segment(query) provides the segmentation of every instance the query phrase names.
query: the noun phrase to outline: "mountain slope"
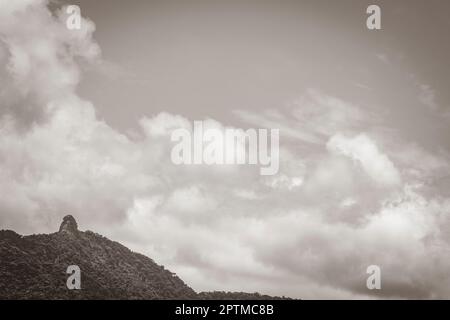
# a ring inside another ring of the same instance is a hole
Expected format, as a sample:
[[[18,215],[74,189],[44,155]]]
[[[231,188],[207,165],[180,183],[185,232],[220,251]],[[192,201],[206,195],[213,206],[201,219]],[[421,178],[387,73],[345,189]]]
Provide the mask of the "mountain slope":
[[[125,247],[104,237],[89,231],[83,232],[77,230],[76,222],[70,215],[64,218],[59,232],[46,235],[21,236],[12,231],[0,231],[0,299],[151,299],[196,298],[196,293],[181,280],[169,271],[158,265],[151,259],[143,255],[131,251]],[[66,281],[69,276],[66,272],[68,265],[78,265],[81,270],[81,290],[67,290]]]
[[[65,216],[58,233],[23,236],[9,230],[0,230],[0,299],[269,299],[274,298],[258,294],[214,292],[203,292],[198,294],[175,275],[146,256],[133,252],[122,245],[90,231],[83,232],[79,231],[75,219],[71,216]],[[70,265],[78,265],[81,270],[81,290],[69,290],[65,284],[70,275],[65,272]]]

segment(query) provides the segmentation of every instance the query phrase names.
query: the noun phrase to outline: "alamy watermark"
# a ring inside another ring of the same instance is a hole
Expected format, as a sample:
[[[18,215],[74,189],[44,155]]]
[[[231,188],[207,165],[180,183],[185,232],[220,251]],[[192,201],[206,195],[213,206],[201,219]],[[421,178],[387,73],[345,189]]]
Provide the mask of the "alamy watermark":
[[[279,129],[248,129],[245,131],[241,129],[226,128],[222,129],[212,128],[204,128],[203,121],[194,121],[193,131],[183,128],[179,128],[172,131],[171,138],[171,142],[178,142],[173,147],[171,153],[171,159],[173,163],[178,165],[182,164],[189,165],[195,164],[218,165],[242,165],[246,164],[253,165],[260,165],[260,175],[274,175],[278,173],[279,167]]]
[[[70,5],[66,7],[66,13],[68,16],[66,20],[66,27],[70,30],[80,30],[81,28],[81,20],[82,22],[81,15],[81,10],[79,6],[77,5]]]
[[[381,288],[381,268],[377,265],[370,265],[369,267],[368,265],[366,272],[371,275],[367,278],[366,285],[369,290],[373,290],[375,289],[380,290]]]
[[[367,19],[366,21],[366,25],[369,30],[380,30],[381,28],[381,8],[377,5],[369,5],[366,10],[366,14],[370,14]]]
[[[79,266],[75,265],[71,265],[67,267],[66,273],[70,275],[66,281],[66,285],[69,290],[80,290],[81,288],[81,270]]]

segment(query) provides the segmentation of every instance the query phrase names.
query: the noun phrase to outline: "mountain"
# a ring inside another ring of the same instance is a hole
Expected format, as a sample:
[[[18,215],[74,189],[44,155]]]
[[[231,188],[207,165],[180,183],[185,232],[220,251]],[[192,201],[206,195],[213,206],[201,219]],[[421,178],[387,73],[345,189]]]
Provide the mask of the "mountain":
[[[203,292],[198,294],[173,273],[156,263],[151,259],[143,255],[133,252],[122,245],[90,231],[80,232],[75,219],[70,215],[65,217],[57,233],[22,236],[11,230],[0,230],[0,299],[270,299],[271,297],[258,294],[215,292]],[[65,282],[72,275],[65,272],[70,265],[77,265],[81,271],[81,290],[69,290]]]

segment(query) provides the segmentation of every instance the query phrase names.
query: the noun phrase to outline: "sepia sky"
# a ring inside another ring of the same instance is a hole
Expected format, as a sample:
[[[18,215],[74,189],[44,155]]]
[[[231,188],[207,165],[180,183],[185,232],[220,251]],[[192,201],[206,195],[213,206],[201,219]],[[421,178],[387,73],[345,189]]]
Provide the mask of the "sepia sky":
[[[196,291],[216,290],[245,291],[304,298],[450,298],[450,90],[449,1],[273,1],[259,0],[203,1],[85,0],[58,1],[34,0],[12,1],[0,0],[0,229],[12,229],[22,234],[56,232],[64,215],[73,214],[81,230],[91,229],[146,255],[175,272]],[[171,130],[188,126],[197,119],[214,128],[280,128],[280,172],[274,176],[261,176],[256,166],[176,166],[170,162]],[[65,25],[64,4],[79,4],[83,18],[81,30],[68,30]],[[377,3],[382,9],[382,30],[366,29],[367,5]],[[366,267],[379,264],[382,275],[382,290],[366,289]]]

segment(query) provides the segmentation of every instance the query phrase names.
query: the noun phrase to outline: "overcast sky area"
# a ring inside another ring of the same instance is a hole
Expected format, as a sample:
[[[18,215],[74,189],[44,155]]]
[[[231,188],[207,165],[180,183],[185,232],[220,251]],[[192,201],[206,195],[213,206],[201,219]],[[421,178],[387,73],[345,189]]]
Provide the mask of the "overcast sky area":
[[[450,89],[449,1],[356,1],[276,1],[254,0],[200,1],[88,0],[58,1],[36,0],[0,0],[0,229],[11,229],[22,234],[55,232],[65,214],[73,214],[81,230],[93,230],[155,260],[178,275],[196,291],[216,290],[256,292],[300,298],[450,298]],[[249,165],[174,165],[170,158],[172,129],[190,126],[195,119],[217,128],[280,128],[280,171],[274,176],[261,176],[258,167]],[[64,5],[79,4],[83,18],[80,30],[68,30]],[[367,30],[367,5],[380,5],[382,30]],[[368,265],[379,265],[382,277],[382,290],[367,290]]]

